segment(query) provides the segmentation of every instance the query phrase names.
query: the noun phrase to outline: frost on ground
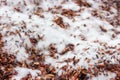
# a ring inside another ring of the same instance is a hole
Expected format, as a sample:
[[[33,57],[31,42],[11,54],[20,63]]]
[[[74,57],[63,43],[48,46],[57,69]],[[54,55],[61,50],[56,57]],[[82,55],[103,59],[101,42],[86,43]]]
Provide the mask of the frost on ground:
[[[104,80],[120,80],[120,13],[119,15],[120,7],[120,0],[0,0],[0,78],[3,80],[10,79],[15,80],[13,79],[20,80],[27,80],[31,79],[36,80],[100,80],[104,78]]]

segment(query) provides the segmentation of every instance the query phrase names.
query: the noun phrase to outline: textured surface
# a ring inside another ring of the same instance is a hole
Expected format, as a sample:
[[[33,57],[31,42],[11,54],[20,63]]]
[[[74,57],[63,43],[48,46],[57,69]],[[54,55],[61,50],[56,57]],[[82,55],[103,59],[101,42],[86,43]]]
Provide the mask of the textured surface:
[[[0,56],[0,78],[3,80],[7,79],[26,80],[30,79],[37,80],[66,80],[100,80],[104,78],[104,80],[120,80],[120,23],[119,6],[120,2],[116,0],[80,0],[23,0],[0,0]]]

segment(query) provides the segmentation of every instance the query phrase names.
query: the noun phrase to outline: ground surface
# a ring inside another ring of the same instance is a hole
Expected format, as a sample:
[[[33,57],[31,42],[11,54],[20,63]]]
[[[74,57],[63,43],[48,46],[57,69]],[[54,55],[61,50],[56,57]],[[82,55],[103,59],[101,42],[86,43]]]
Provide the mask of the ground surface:
[[[0,0],[0,80],[32,80],[30,79],[37,80],[120,80],[120,17],[119,13],[120,7],[120,0]]]

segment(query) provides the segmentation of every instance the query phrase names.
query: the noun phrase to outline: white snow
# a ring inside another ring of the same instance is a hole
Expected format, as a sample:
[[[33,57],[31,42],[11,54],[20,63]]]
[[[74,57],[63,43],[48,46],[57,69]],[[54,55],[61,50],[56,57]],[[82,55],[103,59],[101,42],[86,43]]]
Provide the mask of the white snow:
[[[94,77],[91,79],[88,80],[99,80],[104,79],[105,80],[109,80],[117,75],[113,74],[115,73],[110,73],[105,76],[102,72],[102,74],[96,77]]]
[[[0,25],[0,32],[4,35],[3,39],[5,42],[4,46],[5,44],[4,50],[11,54],[17,55],[16,56],[18,61],[22,61],[27,60],[28,56],[30,56],[26,53],[25,48],[25,46],[32,47],[32,45],[29,39],[29,37],[37,37],[37,35],[42,35],[44,36],[43,41],[40,40],[36,46],[37,49],[40,49],[47,48],[50,43],[55,43],[58,51],[58,55],[59,57],[58,59],[54,59],[48,56],[45,57],[46,61],[46,64],[52,64],[55,68],[59,67],[59,68],[67,64],[65,63],[57,63],[59,62],[69,58],[73,58],[74,56],[79,59],[80,59],[80,62],[75,66],[72,65],[74,64],[68,64],[75,68],[79,66],[89,67],[90,64],[94,64],[98,62],[99,59],[96,58],[96,53],[97,55],[98,48],[104,48],[98,43],[94,43],[94,41],[99,40],[99,42],[107,43],[109,45],[120,47],[120,41],[120,35],[116,35],[118,36],[116,38],[112,40],[111,37],[112,33],[110,30],[114,28],[114,26],[110,25],[106,20],[102,19],[96,17],[91,15],[92,10],[96,10],[102,14],[100,15],[106,16],[104,15],[108,13],[99,8],[99,5],[102,5],[102,1],[96,0],[88,0],[88,2],[92,4],[92,8],[87,8],[83,7],[84,9],[83,11],[79,12],[76,13],[80,15],[74,17],[74,21],[65,16],[61,15],[61,9],[58,14],[53,14],[52,11],[48,11],[49,8],[54,8],[54,6],[62,6],[63,9],[70,9],[74,11],[78,11],[80,8],[78,5],[73,2],[73,0],[67,0],[69,1],[63,4],[61,2],[65,0],[39,0],[41,1],[39,7],[43,8],[43,12],[40,13],[45,16],[42,18],[34,14],[33,14],[36,7],[33,3],[30,3],[30,0],[11,0],[7,0],[8,5],[6,5],[0,6],[0,22],[4,25]],[[33,76],[36,76],[36,72],[37,73],[41,72],[38,70],[34,70],[23,68],[17,67],[16,70],[18,71],[18,75],[12,78],[19,80],[23,77],[30,72]],[[69,24],[70,27],[67,29],[63,29],[61,28],[53,21],[55,17],[59,17],[58,16],[62,17],[64,22]],[[67,43],[71,43],[75,44],[75,50],[67,53],[66,54],[61,56],[59,54],[64,48]],[[116,59],[119,59],[120,55],[117,55],[117,53],[113,55],[115,55],[115,59],[111,59],[112,55],[98,55],[100,58],[104,56],[104,59],[111,60],[111,63],[117,63]],[[104,78],[104,80],[108,80],[115,77],[115,74],[110,74],[109,78],[102,75],[97,76],[99,77],[95,77],[91,80],[100,80]],[[116,9],[112,7],[111,10],[115,13],[113,14],[109,13],[111,18],[115,15],[117,14],[117,13]],[[108,32],[105,33],[100,30],[99,26],[104,26],[108,31]],[[20,9],[24,12],[18,12],[14,10],[14,7],[18,7],[18,6],[22,7]],[[81,40],[80,36],[78,35],[82,35],[86,37],[86,41]],[[85,61],[85,57],[91,59],[90,63],[89,64]],[[22,29],[22,25],[23,20],[26,24],[26,28]],[[23,1],[27,2],[27,6],[23,6]],[[11,35],[10,32],[14,32],[16,34]],[[20,33],[20,36],[16,31],[17,29]],[[85,48],[90,48],[86,51],[84,51]],[[30,35],[25,35],[25,31],[28,34]],[[47,54],[45,49],[43,52]],[[29,18],[29,15],[31,15],[31,18]],[[76,38],[72,37],[76,35]],[[61,71],[57,73],[61,74]],[[76,45],[79,43],[81,45]],[[14,23],[14,26],[11,24]],[[86,24],[86,27],[83,25]],[[94,61],[93,58],[94,58],[96,59]],[[73,36],[70,35],[72,34]]]
[[[16,67],[15,70],[19,73],[17,75],[13,76],[12,80],[17,79],[15,80],[19,80],[29,74],[31,74],[34,79],[36,75],[37,77],[37,72],[38,74],[42,73],[38,70],[27,69],[27,68]]]

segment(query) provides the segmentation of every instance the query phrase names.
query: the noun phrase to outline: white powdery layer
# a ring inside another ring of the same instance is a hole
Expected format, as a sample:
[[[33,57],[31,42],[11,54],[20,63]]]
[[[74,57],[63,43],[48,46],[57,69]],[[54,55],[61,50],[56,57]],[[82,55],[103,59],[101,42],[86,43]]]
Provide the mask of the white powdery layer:
[[[98,60],[96,56],[97,55],[100,48],[105,48],[98,43],[93,42],[99,40],[99,42],[107,43],[107,45],[120,47],[119,43],[120,39],[120,35],[116,35],[118,36],[114,39],[110,39],[112,38],[111,36],[113,32],[111,30],[115,26],[110,25],[107,21],[103,19],[103,20],[91,15],[93,9],[94,10],[99,10],[100,14],[104,16],[108,13],[99,9],[99,5],[102,5],[101,1],[97,3],[93,0],[91,0],[87,1],[94,5],[90,8],[87,8],[83,7],[84,10],[76,13],[80,15],[74,17],[74,21],[60,14],[60,10],[58,14],[53,14],[52,11],[48,11],[49,8],[54,8],[54,6],[56,6],[60,5],[65,9],[70,9],[74,11],[77,11],[81,8],[71,0],[63,4],[61,4],[62,0],[41,0],[40,6],[43,10],[42,15],[44,15],[44,19],[34,14],[33,15],[34,11],[37,7],[32,3],[31,4],[29,0],[24,0],[27,4],[25,7],[23,4],[23,0],[13,0],[15,1],[8,0],[8,5],[0,7],[0,16],[3,16],[0,20],[1,23],[5,23],[5,25],[4,26],[0,26],[0,30],[3,35],[4,35],[3,40],[5,41],[5,45],[4,50],[8,52],[9,53],[16,55],[18,61],[23,61],[28,59],[29,55],[25,50],[26,44],[29,48],[33,46],[29,39],[31,37],[35,37],[36,39],[38,35],[43,36],[45,36],[44,37],[43,41],[39,41],[37,45],[36,44],[36,49],[44,49],[48,47],[51,43],[55,43],[58,51],[58,54],[56,54],[60,57],[57,59],[53,59],[53,58],[49,56],[45,56],[46,64],[51,64],[57,68],[58,66],[58,71],[63,66],[67,64],[68,63],[58,63],[65,60],[67,60],[66,59],[75,57],[81,60],[74,66],[71,62],[69,65],[75,68],[82,66],[88,69],[89,65],[93,65],[96,63],[102,58],[106,60],[110,60],[112,64],[113,63],[117,63],[116,59],[119,59],[120,55],[119,56],[117,51],[114,55],[106,55],[108,54],[103,55],[99,55],[98,54],[99,58]],[[67,29],[63,29],[61,28],[53,21],[55,17],[57,17],[58,16],[62,17],[64,22],[69,24],[70,27]],[[64,48],[67,43],[73,43],[75,46],[75,50],[67,53],[64,55],[59,55],[59,54]],[[30,71],[28,69],[16,68],[19,73],[17,77],[22,76],[21,71],[28,72],[24,74],[26,74]],[[109,32],[104,33],[100,30],[99,26],[104,26],[107,31]],[[114,14],[109,17],[111,17],[117,14],[117,12],[113,7],[111,10]],[[13,9],[18,6],[22,12],[17,12]],[[82,35],[86,37],[86,41],[81,40],[80,36],[78,35]],[[22,29],[23,21],[26,25],[26,28]],[[84,60],[87,58],[90,59],[90,63],[88,63]],[[44,55],[45,54],[49,54],[47,50],[43,50]],[[19,30],[19,34],[15,33]],[[16,34],[11,35],[12,33],[13,32]],[[87,48],[89,49],[85,51],[86,47]],[[29,15],[31,15],[31,18],[29,18]],[[25,35],[26,32],[29,35]],[[116,56],[113,59],[112,56]],[[14,26],[11,24],[14,23]],[[32,71],[30,72],[34,74]],[[86,27],[84,25],[85,23]]]

